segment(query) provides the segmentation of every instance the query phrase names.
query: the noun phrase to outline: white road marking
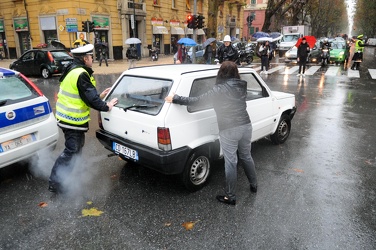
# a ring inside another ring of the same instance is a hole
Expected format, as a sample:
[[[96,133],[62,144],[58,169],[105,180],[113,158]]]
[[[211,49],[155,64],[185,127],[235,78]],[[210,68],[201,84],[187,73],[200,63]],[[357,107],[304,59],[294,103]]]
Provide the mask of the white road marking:
[[[360,78],[360,75],[358,70],[353,70],[349,68],[347,72],[347,77],[358,78]]]
[[[313,66],[309,67],[307,70],[306,68],[305,75],[312,75],[318,71],[321,67],[322,66]]]
[[[340,67],[329,67],[325,74],[325,76],[337,76],[338,74],[338,70],[339,72]]]
[[[292,74],[296,73],[299,69],[299,66],[293,66],[292,68],[288,68],[286,67],[284,72],[280,73],[283,74]]]
[[[368,69],[368,70],[370,74],[372,79],[376,79],[376,69]]]
[[[268,72],[269,74],[280,70],[286,67],[284,66],[276,66],[278,67],[274,67],[268,70]]]

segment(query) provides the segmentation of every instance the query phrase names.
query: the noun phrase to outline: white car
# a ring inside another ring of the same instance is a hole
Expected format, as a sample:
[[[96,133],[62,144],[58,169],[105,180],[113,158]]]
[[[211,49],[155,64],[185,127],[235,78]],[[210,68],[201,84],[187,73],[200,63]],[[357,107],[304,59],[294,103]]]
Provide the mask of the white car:
[[[100,129],[96,131],[96,136],[105,147],[127,161],[135,162],[165,174],[180,174],[183,182],[188,190],[194,191],[200,189],[206,182],[210,173],[212,161],[223,157],[220,148],[216,115],[211,103],[203,103],[199,105],[185,106],[166,103],[163,99],[168,95],[174,93],[184,96],[197,96],[212,88],[215,83],[219,66],[215,65],[189,64],[183,65],[177,64],[135,68],[125,71],[114,84],[106,99],[118,98],[119,102],[110,112],[100,112]],[[290,134],[291,122],[296,110],[295,103],[295,98],[293,94],[271,91],[254,69],[244,67],[239,69],[241,78],[247,81],[247,107],[253,126],[253,141],[270,136],[272,142],[276,144],[284,143]]]
[[[4,167],[29,158],[35,154],[40,150],[48,148],[53,148],[56,146],[59,134],[55,118],[50,105],[49,101],[35,85],[33,82],[20,73],[9,69],[0,68],[0,161],[0,168]]]

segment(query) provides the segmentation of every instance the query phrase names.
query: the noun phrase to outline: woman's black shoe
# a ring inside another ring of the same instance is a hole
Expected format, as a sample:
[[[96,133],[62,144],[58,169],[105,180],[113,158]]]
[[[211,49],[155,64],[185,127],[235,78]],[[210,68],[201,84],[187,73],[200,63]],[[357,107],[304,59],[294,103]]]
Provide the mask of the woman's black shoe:
[[[250,190],[252,193],[256,193],[257,191],[257,186],[251,185],[250,186]]]
[[[216,198],[218,201],[226,204],[232,205],[236,205],[236,201],[235,199],[231,199],[226,196],[221,195],[217,195]]]

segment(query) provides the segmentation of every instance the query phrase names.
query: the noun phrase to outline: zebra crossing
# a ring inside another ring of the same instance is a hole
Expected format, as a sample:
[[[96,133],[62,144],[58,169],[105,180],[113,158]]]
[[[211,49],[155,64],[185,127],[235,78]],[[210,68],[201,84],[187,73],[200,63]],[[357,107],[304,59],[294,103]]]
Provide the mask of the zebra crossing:
[[[329,66],[324,68],[320,66],[315,65],[311,66],[307,66],[305,73],[305,75],[313,75],[317,72],[319,71],[319,73],[323,74],[326,76],[331,76],[333,77],[341,75],[345,75],[350,78],[360,78],[360,72],[357,70],[353,70],[349,69],[345,70],[345,74],[343,74],[343,70],[344,71],[342,67],[333,65],[334,66],[330,65]],[[274,65],[268,70],[268,74],[274,74],[291,75],[298,74],[299,66],[283,65]],[[376,79],[376,69],[368,69],[368,72],[372,79]],[[253,68],[257,71],[261,71],[261,66],[254,64],[248,65]]]

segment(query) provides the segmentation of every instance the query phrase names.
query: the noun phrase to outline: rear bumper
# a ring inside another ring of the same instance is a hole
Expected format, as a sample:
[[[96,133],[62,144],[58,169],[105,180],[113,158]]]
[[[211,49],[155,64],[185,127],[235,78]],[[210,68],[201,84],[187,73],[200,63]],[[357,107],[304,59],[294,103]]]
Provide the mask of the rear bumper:
[[[188,147],[184,147],[177,149],[169,151],[163,151],[152,148],[130,141],[100,129],[96,131],[96,137],[105,148],[114,153],[118,155],[123,159],[127,161],[134,162],[152,169],[164,174],[178,174],[182,173],[189,156],[191,153],[192,149]],[[139,159],[138,161],[131,159],[119,154],[113,150],[112,146],[114,141],[115,142],[122,145],[137,151]]]

